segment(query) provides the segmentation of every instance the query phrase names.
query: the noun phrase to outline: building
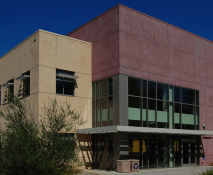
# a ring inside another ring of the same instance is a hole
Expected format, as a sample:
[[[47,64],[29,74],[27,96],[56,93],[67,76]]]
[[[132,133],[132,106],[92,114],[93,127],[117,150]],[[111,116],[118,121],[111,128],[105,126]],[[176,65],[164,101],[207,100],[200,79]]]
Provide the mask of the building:
[[[41,109],[44,104],[48,104],[49,99],[56,99],[60,102],[66,102],[68,99],[72,107],[81,112],[82,118],[88,121],[84,127],[91,127],[92,104],[91,100],[92,96],[91,73],[91,43],[86,42],[42,30],[39,30],[33,34],[6,54],[1,57],[0,62],[0,70],[1,100],[1,108],[9,102],[8,92],[11,92],[21,98],[25,98],[31,104],[36,116],[41,115]],[[0,118],[0,122],[3,128],[4,126],[4,122],[2,118]]]
[[[38,113],[43,102],[48,97],[71,101],[76,109],[82,111],[87,123],[83,128],[79,128],[78,132],[82,139],[81,144],[88,146],[82,152],[86,167],[105,169],[116,169],[116,161],[120,159],[139,159],[141,169],[198,165],[210,165],[213,160],[213,152],[212,148],[213,140],[213,119],[211,115],[213,111],[213,73],[212,69],[213,63],[213,42],[151,17],[122,5],[118,5],[75,30],[65,36],[58,35],[43,31],[39,31],[19,46],[0,59],[0,75],[6,75],[0,78],[2,88],[10,88],[11,83],[14,83],[14,90],[18,91],[17,76],[29,76],[30,69],[30,98],[36,101]],[[69,76],[73,83],[71,97],[60,93],[65,90],[57,90],[60,73]],[[22,64],[18,61],[11,65],[9,60],[14,59],[17,55]],[[15,71],[8,72],[9,66]],[[37,50],[33,50],[36,41]],[[5,95],[2,93],[1,97],[2,101]],[[33,74],[33,69],[39,69]],[[34,59],[28,61],[29,57]],[[79,88],[76,88],[76,81]]]

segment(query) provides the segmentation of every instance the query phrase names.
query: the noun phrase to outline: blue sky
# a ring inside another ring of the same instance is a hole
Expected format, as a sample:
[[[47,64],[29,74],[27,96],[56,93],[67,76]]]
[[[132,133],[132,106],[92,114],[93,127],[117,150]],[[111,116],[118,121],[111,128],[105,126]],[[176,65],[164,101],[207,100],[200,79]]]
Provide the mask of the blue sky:
[[[75,29],[109,9],[118,4],[124,5],[151,16],[176,26],[193,33],[210,40],[213,41],[213,0],[119,0],[55,0],[14,0],[0,0],[0,57],[17,45],[33,33],[39,29],[45,30],[64,35]]]

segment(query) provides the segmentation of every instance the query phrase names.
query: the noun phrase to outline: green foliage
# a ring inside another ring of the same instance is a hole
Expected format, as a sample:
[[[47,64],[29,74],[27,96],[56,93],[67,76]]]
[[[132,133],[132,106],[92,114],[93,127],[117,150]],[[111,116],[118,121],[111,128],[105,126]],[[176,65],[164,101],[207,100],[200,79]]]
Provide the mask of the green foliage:
[[[210,168],[206,170],[201,170],[201,172],[192,172],[192,175],[213,175],[213,168]]]
[[[75,134],[75,125],[81,125],[84,123],[81,119],[80,114],[76,113],[71,107],[69,103],[66,103],[62,105],[55,100],[49,100],[49,104],[43,107],[39,122],[35,120],[37,118],[32,111],[29,103],[28,106],[25,100],[20,100],[14,96],[11,100],[9,104],[5,105],[4,110],[0,109],[0,116],[6,120],[6,126],[4,130],[1,130],[1,139],[0,162],[0,175],[41,175],[45,174],[46,175],[75,174],[81,171],[79,168],[82,162],[80,161],[78,156],[79,150],[77,143],[78,140]]]

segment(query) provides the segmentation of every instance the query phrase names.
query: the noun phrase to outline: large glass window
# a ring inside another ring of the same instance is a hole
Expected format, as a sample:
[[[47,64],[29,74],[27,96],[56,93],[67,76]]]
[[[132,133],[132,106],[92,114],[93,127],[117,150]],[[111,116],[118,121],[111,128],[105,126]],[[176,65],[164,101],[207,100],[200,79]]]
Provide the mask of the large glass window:
[[[105,79],[95,82],[92,83],[92,87],[93,107],[92,106],[93,114],[93,127],[112,126],[113,124],[113,79],[114,78],[110,77],[106,79]]]
[[[146,80],[129,77],[128,80],[128,105],[129,110],[128,114],[129,122],[129,126],[154,127],[163,128],[178,129],[199,130],[199,91],[191,89],[170,85]]]

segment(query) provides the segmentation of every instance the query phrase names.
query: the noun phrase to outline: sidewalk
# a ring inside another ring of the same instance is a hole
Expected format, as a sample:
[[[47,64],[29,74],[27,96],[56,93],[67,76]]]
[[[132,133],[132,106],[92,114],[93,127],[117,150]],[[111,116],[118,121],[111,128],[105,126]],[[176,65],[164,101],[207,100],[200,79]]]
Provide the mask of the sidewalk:
[[[118,173],[114,171],[99,170],[97,169],[89,170],[85,170],[80,174],[78,175],[117,175],[121,174],[126,175],[193,175],[193,172],[200,172],[207,169],[212,168],[213,168],[212,166],[196,166],[198,167],[192,166],[194,167],[188,167],[170,168],[158,169],[140,170],[139,172],[125,173]]]

